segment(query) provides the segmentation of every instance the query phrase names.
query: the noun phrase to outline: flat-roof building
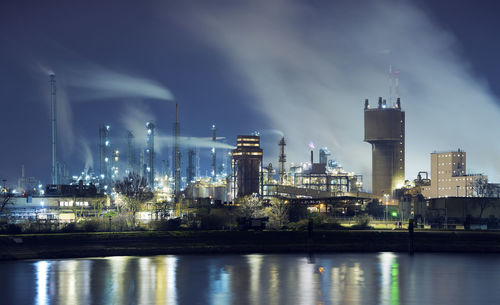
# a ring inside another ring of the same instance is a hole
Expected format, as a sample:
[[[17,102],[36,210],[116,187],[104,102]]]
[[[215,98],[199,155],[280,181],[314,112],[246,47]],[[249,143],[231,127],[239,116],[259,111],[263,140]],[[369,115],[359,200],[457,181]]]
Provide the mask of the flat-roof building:
[[[473,197],[473,185],[475,180],[482,178],[487,178],[487,176],[481,174],[467,175],[466,172],[466,152],[459,149],[457,151],[437,152],[431,153],[431,182],[430,186],[422,186],[422,195],[428,198],[455,197]]]

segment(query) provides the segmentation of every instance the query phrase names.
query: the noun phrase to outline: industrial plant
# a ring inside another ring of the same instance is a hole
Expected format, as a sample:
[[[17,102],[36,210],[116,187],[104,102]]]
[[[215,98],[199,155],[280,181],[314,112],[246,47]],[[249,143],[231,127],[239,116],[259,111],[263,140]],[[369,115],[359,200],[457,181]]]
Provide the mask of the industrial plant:
[[[147,200],[154,206],[159,203],[166,203],[160,217],[178,217],[188,213],[189,208],[238,205],[242,197],[255,197],[267,203],[274,198],[305,207],[310,211],[322,212],[341,217],[367,211],[369,203],[385,208],[385,220],[390,209],[402,220],[417,217],[425,218],[436,212],[422,207],[423,200],[427,200],[426,206],[432,207],[435,199],[453,197],[480,197],[475,185],[486,180],[490,193],[480,195],[492,197],[493,190],[500,190],[495,184],[488,183],[486,175],[466,173],[466,153],[460,150],[431,154],[431,175],[422,171],[414,181],[405,180],[405,115],[399,97],[386,100],[379,96],[377,105],[371,106],[367,98],[364,103],[364,139],[372,148],[372,161],[371,192],[366,191],[363,176],[344,168],[327,147],[316,148],[313,142],[308,145],[310,154],[305,155],[302,162],[287,162],[287,143],[294,140],[283,136],[276,142],[280,154],[273,156],[267,155],[267,159],[275,159],[275,163],[264,164],[265,152],[261,146],[261,138],[258,132],[239,135],[234,139],[216,136],[221,132],[214,124],[207,128],[206,137],[190,137],[182,135],[179,114],[182,109],[175,103],[175,117],[170,136],[165,136],[163,132],[169,121],[145,121],[142,132],[117,129],[105,122],[96,127],[98,169],[87,167],[73,175],[68,175],[68,169],[58,153],[56,77],[51,73],[49,77],[51,109],[51,183],[44,184],[33,177],[25,177],[24,165],[16,189],[9,189],[3,180],[2,193],[12,193],[11,204],[2,209],[1,214],[17,220],[40,219],[63,221],[75,221],[80,217],[101,215],[117,209],[122,198],[117,189],[117,184],[135,179],[145,182],[139,188],[152,194]],[[158,217],[159,212],[150,208],[139,212],[139,219],[147,221]],[[163,156],[158,153],[158,141],[167,146],[169,153]],[[200,162],[211,165],[203,175]]]

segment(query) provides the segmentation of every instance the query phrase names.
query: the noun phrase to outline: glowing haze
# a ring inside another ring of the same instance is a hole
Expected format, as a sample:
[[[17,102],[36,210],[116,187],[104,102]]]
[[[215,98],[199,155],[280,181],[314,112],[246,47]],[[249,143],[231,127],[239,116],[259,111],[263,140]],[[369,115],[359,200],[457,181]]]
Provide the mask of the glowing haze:
[[[493,182],[499,182],[500,161],[496,157],[500,148],[493,136],[499,115],[498,102],[492,92],[500,95],[500,87],[488,88],[487,82],[500,83],[494,64],[500,45],[490,38],[500,23],[487,1],[454,4],[453,13],[443,1],[372,0],[316,0],[148,1],[144,4],[133,1],[88,1],[65,3],[50,1],[8,2],[0,10],[2,37],[9,43],[0,48],[0,68],[2,112],[6,114],[0,122],[0,129],[5,143],[0,160],[0,177],[14,184],[24,163],[27,176],[34,176],[46,184],[50,174],[50,91],[47,74],[54,72],[57,79],[59,159],[68,165],[71,174],[81,172],[82,166],[91,166],[98,158],[98,124],[111,125],[110,137],[112,145],[121,151],[120,161],[126,161],[126,131],[130,130],[135,134],[137,151],[145,147],[146,122],[155,121],[157,128],[157,161],[171,158],[172,125],[175,119],[174,101],[180,105],[179,117],[183,147],[198,146],[200,153],[200,165],[210,171],[210,140],[188,136],[211,136],[210,125],[217,124],[217,135],[226,137],[228,146],[217,144],[225,148],[235,144],[236,135],[260,132],[266,164],[278,165],[279,141],[283,135],[286,141],[287,164],[310,160],[308,143],[315,143],[315,161],[320,147],[327,147],[346,170],[363,174],[367,188],[371,185],[371,146],[363,141],[363,99],[368,98],[372,107],[379,96],[389,98],[388,70],[390,65],[399,72],[401,102],[406,114],[406,178],[413,179],[419,170],[429,170],[431,151],[463,148],[468,154],[468,169],[473,172],[486,172]],[[225,159],[228,155],[217,152],[218,158]],[[183,171],[187,154],[183,151]]]
[[[184,17],[193,21],[185,24],[198,37],[220,52],[240,76],[235,80],[241,88],[245,88],[255,101],[255,110],[268,117],[276,129],[282,130],[287,140],[288,161],[307,160],[308,143],[312,141],[322,147],[327,146],[347,170],[359,172],[365,176],[365,185],[369,190],[371,183],[371,149],[369,144],[363,142],[363,100],[369,97],[372,107],[379,96],[388,97],[389,88],[388,71],[390,63],[400,71],[400,95],[406,115],[406,179],[414,179],[418,171],[430,168],[430,152],[437,150],[454,150],[461,148],[468,152],[468,163],[475,171],[488,173],[494,182],[499,180],[500,162],[497,157],[500,145],[487,135],[498,128],[497,119],[500,113],[494,97],[484,83],[472,76],[464,59],[460,57],[457,42],[451,34],[438,27],[423,11],[408,1],[352,1],[338,2],[317,6],[305,1],[248,1],[209,7],[199,6],[186,8]]]

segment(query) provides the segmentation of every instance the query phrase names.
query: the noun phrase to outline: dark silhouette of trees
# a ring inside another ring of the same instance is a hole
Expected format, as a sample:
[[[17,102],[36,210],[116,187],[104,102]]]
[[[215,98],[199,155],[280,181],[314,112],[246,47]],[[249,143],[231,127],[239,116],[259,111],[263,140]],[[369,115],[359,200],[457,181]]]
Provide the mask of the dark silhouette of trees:
[[[10,204],[13,204],[11,200],[13,196],[13,194],[9,191],[4,192],[0,193],[0,214],[1,214],[6,206],[6,205]]]
[[[472,190],[473,196],[478,198],[474,200],[475,204],[480,210],[479,217],[481,219],[483,214],[484,210],[493,204],[493,200],[491,198],[493,194],[493,189],[492,185],[488,183],[488,179],[484,176],[480,176],[471,183]]]
[[[147,185],[146,178],[141,176],[136,173],[131,173],[125,177],[121,180],[116,181],[115,186],[115,191],[122,196],[124,203],[124,208],[126,212],[130,213],[132,220],[133,225],[135,225],[135,217],[137,212],[142,209],[142,208],[147,201],[153,198],[153,193]]]

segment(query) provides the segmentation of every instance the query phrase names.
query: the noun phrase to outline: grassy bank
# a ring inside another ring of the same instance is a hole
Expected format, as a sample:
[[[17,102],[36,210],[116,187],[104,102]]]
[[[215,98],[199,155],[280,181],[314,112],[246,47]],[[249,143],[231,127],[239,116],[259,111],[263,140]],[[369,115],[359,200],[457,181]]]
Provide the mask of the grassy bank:
[[[77,233],[39,234],[0,235],[0,260],[12,260],[19,259],[87,257],[125,255],[187,254],[198,253],[259,253],[316,252],[372,252],[385,251],[408,252],[408,231],[385,231],[367,230],[365,231],[315,231],[311,239],[305,231],[266,231],[262,232],[216,231],[182,231],[146,232]],[[414,245],[415,252],[500,252],[500,233],[490,232],[416,231]]]

